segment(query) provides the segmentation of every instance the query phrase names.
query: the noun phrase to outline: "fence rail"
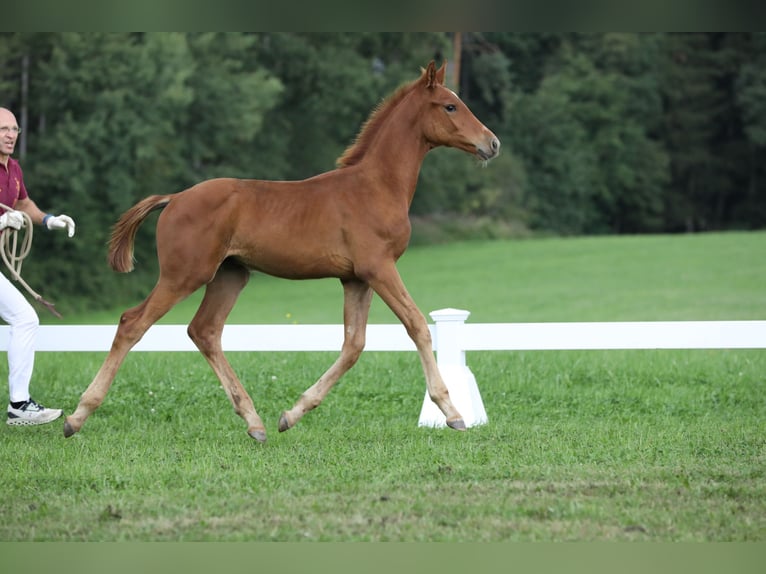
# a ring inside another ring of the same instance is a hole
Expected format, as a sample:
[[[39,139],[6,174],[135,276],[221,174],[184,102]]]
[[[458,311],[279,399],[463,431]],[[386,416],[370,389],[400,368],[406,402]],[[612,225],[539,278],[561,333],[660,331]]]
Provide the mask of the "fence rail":
[[[766,349],[766,321],[599,322],[585,323],[502,323],[468,324],[469,310],[443,309],[431,313],[434,324],[430,326],[439,367],[456,405],[464,416],[468,425],[481,424],[487,420],[476,382],[466,363],[465,352],[472,351],[664,349]],[[225,351],[339,351],[343,341],[343,325],[226,325],[221,341]],[[40,327],[35,348],[42,352],[61,352],[108,351],[116,330],[114,325],[45,325]],[[185,325],[153,325],[132,351],[197,351],[187,334]],[[415,347],[402,325],[378,325],[368,325],[366,351],[414,351]],[[426,395],[420,420],[421,426],[443,426],[444,418]],[[0,326],[0,351],[7,351],[9,326]]]
[[[470,312],[447,309],[431,313],[434,323],[430,326],[437,355],[441,363],[461,362],[460,352],[473,351],[656,349],[728,349],[766,348],[766,321],[603,322],[581,323],[464,323]],[[343,325],[226,325],[221,342],[225,351],[339,351],[343,341]],[[42,352],[62,352],[109,351],[116,329],[115,325],[42,325],[38,331],[36,349]],[[135,347],[133,351],[197,351],[187,334],[186,325],[153,325]],[[366,351],[415,351],[415,346],[400,324],[368,325]],[[4,325],[0,327],[0,351],[7,351],[9,327]]]

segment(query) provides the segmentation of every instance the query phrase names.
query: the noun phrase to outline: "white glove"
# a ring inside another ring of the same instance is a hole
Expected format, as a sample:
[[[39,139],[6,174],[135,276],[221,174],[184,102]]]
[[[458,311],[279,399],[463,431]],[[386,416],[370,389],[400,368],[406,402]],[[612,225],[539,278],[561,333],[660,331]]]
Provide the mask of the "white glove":
[[[24,219],[22,214],[18,211],[12,210],[8,210],[3,213],[0,217],[0,229],[4,229],[8,227],[18,230],[22,228],[24,224]]]
[[[67,228],[68,237],[72,237],[75,233],[75,223],[72,218],[63,214],[58,216],[48,215],[43,220],[44,225],[50,230]]]

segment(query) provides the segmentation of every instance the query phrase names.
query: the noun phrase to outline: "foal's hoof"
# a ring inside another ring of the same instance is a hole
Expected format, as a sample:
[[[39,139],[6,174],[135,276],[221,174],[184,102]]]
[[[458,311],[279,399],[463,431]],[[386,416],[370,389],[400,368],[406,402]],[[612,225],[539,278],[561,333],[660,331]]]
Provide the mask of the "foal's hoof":
[[[451,421],[446,421],[446,423],[450,428],[461,431],[465,431],[466,430],[466,426],[463,419],[461,417],[460,419],[456,419]]]
[[[261,443],[266,443],[266,434],[265,430],[259,429],[248,429],[248,435],[252,438]]]
[[[76,431],[75,431],[69,423],[69,422],[65,421],[63,429],[64,437],[68,438],[74,435]]]
[[[287,418],[286,413],[283,412],[280,417],[279,422],[278,428],[279,432],[283,432],[288,430],[291,426]]]
[[[70,423],[67,418],[64,424],[64,438],[68,438],[74,435],[77,431]]]

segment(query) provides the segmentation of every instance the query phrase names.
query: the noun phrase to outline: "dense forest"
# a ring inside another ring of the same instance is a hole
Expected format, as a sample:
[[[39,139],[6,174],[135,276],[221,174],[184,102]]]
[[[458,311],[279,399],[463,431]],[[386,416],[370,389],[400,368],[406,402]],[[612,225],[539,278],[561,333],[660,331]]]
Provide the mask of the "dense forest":
[[[24,278],[53,298],[96,307],[144,294],[155,278],[152,223],[139,231],[137,273],[117,277],[105,264],[105,245],[112,224],[125,209],[147,194],[175,192],[206,178],[225,176],[267,179],[300,179],[331,169],[376,104],[433,59],[449,63],[448,81],[477,115],[503,142],[502,154],[485,169],[472,158],[455,150],[436,150],[426,157],[412,209],[416,239],[539,233],[565,235],[676,232],[763,228],[766,216],[766,33],[462,33],[0,33],[0,104],[15,112],[23,131],[16,148],[30,194],[42,208],[70,214],[79,225],[75,239],[38,232]]]

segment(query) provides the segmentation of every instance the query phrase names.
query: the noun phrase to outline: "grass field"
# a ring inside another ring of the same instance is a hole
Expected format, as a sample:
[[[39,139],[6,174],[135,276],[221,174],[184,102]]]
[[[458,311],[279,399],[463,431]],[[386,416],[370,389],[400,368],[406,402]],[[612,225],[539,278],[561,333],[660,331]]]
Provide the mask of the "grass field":
[[[425,387],[415,353],[367,353],[320,406],[286,434],[276,433],[277,419],[336,357],[327,353],[232,353],[230,359],[268,426],[269,440],[264,446],[250,440],[205,361],[196,353],[134,353],[129,356],[105,402],[76,437],[64,440],[59,423],[39,428],[0,429],[0,540],[7,541],[564,541],[765,541],[766,533],[766,350],[744,351],[474,352],[467,358],[480,387],[490,422],[465,433],[416,427]],[[413,249],[401,262],[402,275],[424,312],[448,306],[470,309],[475,322],[536,321],[766,319],[766,233],[733,233],[700,236],[551,239],[480,243]],[[293,283],[255,276],[235,310],[232,322],[338,322],[342,295],[336,282]],[[39,353],[34,384],[40,399],[71,411],[103,359],[101,353]],[[118,311],[68,318],[73,323],[115,322]],[[172,312],[165,322],[187,322],[193,313],[193,299]],[[393,322],[391,315],[376,302],[372,322]]]
[[[766,318],[766,298],[763,287],[766,262],[766,233],[731,233],[726,234],[523,240],[455,244],[413,248],[404,253],[398,266],[408,289],[424,313],[448,306],[472,311],[471,322],[665,320],[697,319],[701,320]],[[255,274],[239,299],[229,322],[246,324],[313,323],[342,323],[342,288],[337,280],[288,281]],[[161,322],[168,323],[189,323],[201,299],[201,291],[175,307]],[[115,324],[123,307],[113,310],[63,318],[65,322]],[[398,320],[376,296],[370,314],[370,323],[394,323]],[[59,321],[43,312],[40,319],[51,324]]]

